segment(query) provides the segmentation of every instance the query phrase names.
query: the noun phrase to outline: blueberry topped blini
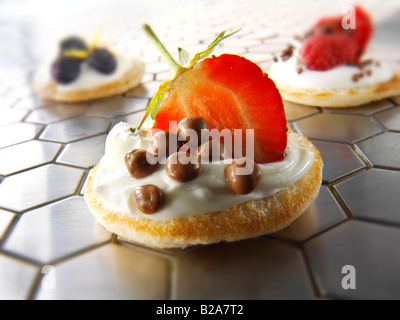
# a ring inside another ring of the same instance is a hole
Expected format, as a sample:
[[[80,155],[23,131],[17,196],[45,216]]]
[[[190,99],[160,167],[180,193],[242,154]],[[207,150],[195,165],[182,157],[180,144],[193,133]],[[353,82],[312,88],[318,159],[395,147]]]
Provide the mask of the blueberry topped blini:
[[[45,63],[36,74],[33,85],[36,92],[44,98],[60,101],[71,102],[85,101],[114,95],[123,93],[137,86],[140,82],[144,72],[145,66],[143,62],[136,58],[129,57],[105,47],[94,44],[89,45],[81,37],[71,36],[61,41],[59,45],[58,55],[50,62]]]

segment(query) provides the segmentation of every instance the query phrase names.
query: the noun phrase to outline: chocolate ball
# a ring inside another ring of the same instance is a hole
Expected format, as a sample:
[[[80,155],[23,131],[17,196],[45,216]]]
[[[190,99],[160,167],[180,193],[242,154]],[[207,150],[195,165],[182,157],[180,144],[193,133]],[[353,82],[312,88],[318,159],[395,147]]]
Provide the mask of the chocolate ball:
[[[185,118],[180,121],[177,127],[177,133],[181,140],[186,142],[192,148],[197,147],[201,144],[202,140],[202,136],[207,133],[207,141],[208,139],[208,135],[209,125],[205,119],[201,117],[193,116]],[[206,130],[208,131],[201,131]]]
[[[146,214],[151,214],[156,212],[160,210],[164,203],[164,194],[157,186],[149,184],[150,185],[146,185],[140,186],[134,189],[133,196],[133,200],[137,208],[142,212]]]
[[[261,177],[261,169],[259,165],[252,160],[248,158],[241,158],[236,160],[231,164],[227,167],[225,174],[226,174],[226,178],[231,188],[235,193],[240,194],[248,194],[252,192],[256,188],[260,181]]]
[[[197,157],[188,153],[184,152],[178,152],[173,154],[167,159],[166,168],[166,172],[169,177],[174,180],[180,182],[186,182],[195,179],[199,175],[201,170],[201,166],[199,162]]]
[[[198,155],[202,163],[208,163],[225,159],[224,152],[224,144],[216,140],[210,140],[200,145],[198,149]]]
[[[160,131],[154,135],[152,139],[152,143],[151,147],[155,155],[160,158],[166,158],[172,154],[179,151],[182,145],[182,141],[178,141],[178,136],[174,133],[167,131]]]
[[[125,155],[125,158],[124,158],[126,166],[131,176],[136,179],[140,179],[150,175],[158,169],[159,164],[153,154],[145,150],[135,149]]]

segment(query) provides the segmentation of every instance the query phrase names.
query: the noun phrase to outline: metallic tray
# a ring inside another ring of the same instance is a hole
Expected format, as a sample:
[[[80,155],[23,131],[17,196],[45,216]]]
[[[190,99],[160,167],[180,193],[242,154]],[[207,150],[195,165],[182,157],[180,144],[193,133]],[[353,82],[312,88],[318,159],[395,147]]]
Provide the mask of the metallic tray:
[[[145,4],[138,1],[113,1],[106,7],[96,7],[95,1],[85,1],[75,13],[76,1],[62,2],[49,18],[45,10],[55,8],[55,1],[0,2],[0,64],[0,299],[400,299],[400,193],[400,96],[351,109],[323,109],[285,103],[289,128],[309,137],[320,150],[325,164],[323,185],[318,199],[302,216],[286,229],[278,233],[240,242],[194,247],[182,250],[155,250],[119,238],[98,225],[88,211],[82,196],[84,184],[89,171],[101,158],[107,133],[119,121],[138,122],[159,84],[170,76],[168,66],[139,29],[143,22],[150,23],[171,51],[179,45],[192,52],[203,48],[221,30],[242,27],[241,32],[223,43],[214,54],[226,52],[240,54],[258,63],[267,72],[274,56],[284,49],[293,35],[302,33],[322,14],[340,11],[346,1],[264,1],[260,0],[150,1]],[[97,29],[101,24],[106,35],[123,40],[122,50],[128,50],[146,61],[146,73],[140,86],[120,96],[85,103],[67,104],[41,100],[31,90],[31,79],[40,59],[59,37],[72,31]],[[376,31],[368,53],[396,66],[400,63],[399,22],[399,2],[363,1],[376,20]],[[72,25],[70,12],[75,12]],[[355,288],[347,286],[354,280]]]

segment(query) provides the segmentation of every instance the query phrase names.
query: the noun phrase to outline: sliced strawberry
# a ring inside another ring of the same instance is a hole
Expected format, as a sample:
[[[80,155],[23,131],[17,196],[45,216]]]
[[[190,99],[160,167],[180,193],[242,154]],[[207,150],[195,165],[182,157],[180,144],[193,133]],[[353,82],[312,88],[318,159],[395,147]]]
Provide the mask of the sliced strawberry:
[[[184,72],[174,80],[172,87],[157,113],[154,128],[157,129],[168,130],[170,121],[178,122],[188,116],[200,116],[206,119],[211,129],[215,128],[219,130],[228,129],[233,133],[235,129],[254,129],[255,143],[255,162],[262,163],[278,161],[283,159],[287,143],[286,120],[283,104],[281,96],[274,83],[256,64],[240,56],[227,54],[217,57],[208,58],[199,62],[191,69]]]

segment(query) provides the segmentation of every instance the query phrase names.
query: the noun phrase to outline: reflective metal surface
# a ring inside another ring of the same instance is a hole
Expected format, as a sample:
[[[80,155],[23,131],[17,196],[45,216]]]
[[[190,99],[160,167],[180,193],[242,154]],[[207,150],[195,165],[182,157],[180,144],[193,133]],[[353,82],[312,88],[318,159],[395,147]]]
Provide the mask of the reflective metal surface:
[[[400,294],[398,267],[400,263],[400,257],[394,247],[400,240],[399,228],[355,220],[351,220],[330,231],[319,236],[304,245],[305,254],[309,261],[322,295],[326,295],[334,299],[397,299]],[[344,290],[342,284],[344,276],[348,272],[342,272],[344,266],[353,266],[356,271],[356,288]]]
[[[200,248],[181,256],[174,262],[173,283],[174,292],[171,297],[175,299],[221,299],[221,297],[228,299],[306,299],[315,298],[312,283],[308,276],[301,251],[297,248],[288,244],[270,239],[258,239]]]
[[[54,261],[102,242],[105,242],[111,239],[111,235],[95,222],[95,219],[87,211],[86,203],[82,197],[75,196],[28,212],[22,215],[12,233],[8,238],[4,246],[4,250],[14,252],[45,264],[53,263]]]
[[[294,122],[298,130],[298,131],[312,139],[320,139],[328,141],[349,143],[353,143],[362,139],[364,139],[377,134],[381,132],[381,129],[369,118],[362,116],[354,115],[334,114],[322,113],[311,117]]]
[[[400,131],[400,107],[396,107],[382,112],[378,113],[373,117],[376,119],[385,126],[388,130],[395,131]]]
[[[361,218],[390,223],[388,224],[400,225],[400,217],[399,213],[400,201],[399,192],[398,188],[400,184],[400,172],[386,170],[372,169],[355,176],[353,179],[347,180],[335,186],[354,216]]]
[[[362,159],[352,148],[350,145],[346,144],[330,142],[326,141],[312,140],[314,144],[319,150],[322,157],[324,161],[323,176],[323,180],[325,183],[329,183],[351,173],[367,167],[366,163]]]
[[[302,216],[286,229],[271,235],[234,243],[192,247],[182,250],[157,250],[132,243],[105,230],[89,213],[82,196],[88,171],[102,158],[106,134],[119,120],[138,124],[159,84],[170,77],[169,68],[140,29],[143,22],[149,22],[170,51],[176,56],[178,45],[193,53],[203,49],[221,30],[243,28],[237,35],[228,39],[215,51],[216,55],[226,52],[240,54],[256,62],[267,72],[274,56],[279,54],[296,34],[302,33],[322,14],[339,12],[348,1],[303,1],[221,0],[185,1],[181,0],[115,1],[105,7],[94,1],[25,1],[0,1],[0,164],[0,299],[360,299],[367,298],[400,299],[400,254],[398,248],[400,237],[399,193],[400,177],[400,96],[351,109],[313,108],[285,102],[289,128],[307,135],[319,149],[324,160],[323,185],[316,201]],[[32,92],[31,81],[41,59],[56,45],[59,38],[74,33],[94,33],[103,25],[103,36],[117,39],[121,49],[146,61],[146,73],[138,87],[120,96],[75,104],[42,100]],[[367,0],[361,2],[373,13],[377,28],[369,52],[399,68],[400,46],[397,40],[399,29],[398,16],[400,8],[398,3]],[[344,289],[342,268],[353,265],[356,272],[355,289]]]
[[[322,186],[319,195],[314,204],[313,204],[296,220],[286,228],[270,236],[274,237],[298,242],[302,242],[334,226],[347,219],[347,216],[336,200],[329,188],[325,186]]]
[[[8,175],[36,166],[51,162],[61,148],[60,144],[51,142],[34,140],[25,142],[0,149],[0,174],[4,175]]]
[[[356,144],[365,155],[375,166],[382,167],[387,167],[396,169],[400,169],[400,140],[399,133],[391,132],[385,132],[381,134]]]
[[[84,254],[66,261],[55,266],[56,283],[54,287],[42,285],[39,290],[36,297],[38,299],[168,299],[168,280],[169,275],[168,260],[158,257],[153,254],[129,249],[118,245],[110,244],[92,250]]]

